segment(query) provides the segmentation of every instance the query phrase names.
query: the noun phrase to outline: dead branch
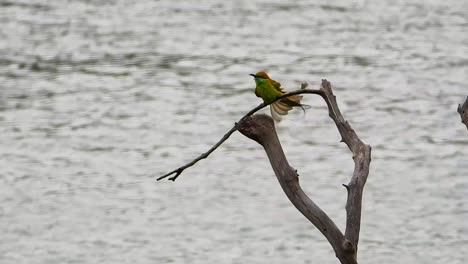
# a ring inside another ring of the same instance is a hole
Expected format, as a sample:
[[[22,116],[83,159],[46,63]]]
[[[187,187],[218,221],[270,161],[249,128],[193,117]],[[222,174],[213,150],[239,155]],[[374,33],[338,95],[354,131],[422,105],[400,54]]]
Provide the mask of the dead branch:
[[[167,180],[175,181],[180,175],[184,170],[192,166],[201,160],[206,158],[215,150],[234,133],[237,129],[235,124],[217,143],[206,152],[202,154],[190,162],[170,172],[165,174],[157,179],[157,181],[161,180],[170,176],[174,174],[174,175]],[[263,108],[283,98],[293,95],[306,93],[313,94],[318,94],[323,97],[321,90],[305,89],[308,83],[303,83],[301,86],[301,90],[299,90],[285,94],[268,103],[262,103],[250,111],[241,118],[238,122],[241,122],[243,119],[252,115]]]
[[[349,183],[345,186],[347,190],[348,194],[346,206],[346,227],[344,236],[342,233],[326,213],[321,210],[304,192],[301,187],[297,175],[296,170],[289,165],[283,151],[275,130],[273,121],[269,116],[259,115],[244,118],[237,126],[238,130],[244,135],[254,140],[264,147],[271,164],[280,184],[287,196],[294,205],[327,239],[333,248],[337,257],[341,263],[357,263],[357,253],[359,237],[361,216],[362,192],[368,176],[371,157],[371,147],[362,142],[347,121],[345,121],[337,105],[336,99],[332,91],[330,83],[326,80],[322,80],[321,93],[316,93],[322,96],[327,104],[329,111],[329,115],[335,123],[342,138],[352,152],[355,165],[354,173]]]
[[[457,110],[461,117],[461,122],[464,123],[468,130],[468,95],[463,105],[458,104],[458,108]]]

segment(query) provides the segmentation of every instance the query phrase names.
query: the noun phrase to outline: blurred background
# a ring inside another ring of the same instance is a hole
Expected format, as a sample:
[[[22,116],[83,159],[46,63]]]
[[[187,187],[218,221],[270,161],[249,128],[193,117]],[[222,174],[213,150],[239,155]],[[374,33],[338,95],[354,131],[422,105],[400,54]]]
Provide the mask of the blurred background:
[[[464,263],[468,242],[468,134],[455,108],[468,96],[468,2],[452,0],[402,1],[184,1],[76,0],[70,1],[0,0],[0,243],[0,263],[338,263],[328,242],[290,203],[280,188],[264,152],[259,145],[236,133],[211,156],[184,172],[176,182],[154,182],[157,177],[189,161],[212,146],[246,112],[261,102],[254,94],[254,81],[248,74],[264,70],[290,90],[295,90],[303,80],[316,89],[322,78],[331,81],[341,110],[363,141],[373,146],[371,169],[364,195],[359,261],[365,263]],[[309,94],[304,101],[313,107],[305,113],[295,111],[276,127],[291,166],[298,170],[302,184],[310,196],[343,228],[344,224],[346,191],[340,184],[349,182],[353,169],[351,154],[343,144],[321,98]]]

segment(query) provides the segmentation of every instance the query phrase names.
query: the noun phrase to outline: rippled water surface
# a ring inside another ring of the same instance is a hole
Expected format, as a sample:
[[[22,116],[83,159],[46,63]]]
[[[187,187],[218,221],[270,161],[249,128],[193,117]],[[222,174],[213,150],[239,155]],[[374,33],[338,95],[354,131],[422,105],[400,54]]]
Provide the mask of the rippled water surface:
[[[176,182],[155,182],[156,177],[191,159],[211,146],[246,112],[260,102],[253,94],[254,83],[249,74],[264,69],[289,89],[296,89],[301,81],[307,81],[314,89],[324,77],[332,82],[342,111],[363,140],[373,146],[372,169],[365,189],[359,259],[363,263],[465,263],[468,232],[468,134],[455,109],[468,94],[468,1],[405,1],[120,1],[80,0],[70,1],[0,0],[0,262],[9,263],[338,263],[331,248],[317,230],[294,208],[283,194],[261,147],[237,133],[210,157],[184,173]],[[313,106],[305,115],[298,111],[279,124],[277,129],[290,163],[300,172],[302,185],[314,200],[343,228],[346,192],[340,184],[348,182],[353,169],[351,155],[340,139],[321,98],[307,95],[305,102]]]

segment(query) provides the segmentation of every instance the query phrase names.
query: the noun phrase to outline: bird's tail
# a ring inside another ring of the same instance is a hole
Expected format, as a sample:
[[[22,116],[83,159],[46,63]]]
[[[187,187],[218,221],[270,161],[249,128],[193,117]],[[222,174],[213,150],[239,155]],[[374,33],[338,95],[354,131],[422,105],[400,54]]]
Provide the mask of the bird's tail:
[[[304,96],[298,95],[292,95],[277,101],[274,103],[270,105],[271,114],[273,119],[278,122],[280,122],[282,118],[282,116],[287,115],[290,110],[294,107],[301,107],[304,112],[306,110],[305,109],[310,107],[310,106],[302,104],[300,102],[303,97]]]

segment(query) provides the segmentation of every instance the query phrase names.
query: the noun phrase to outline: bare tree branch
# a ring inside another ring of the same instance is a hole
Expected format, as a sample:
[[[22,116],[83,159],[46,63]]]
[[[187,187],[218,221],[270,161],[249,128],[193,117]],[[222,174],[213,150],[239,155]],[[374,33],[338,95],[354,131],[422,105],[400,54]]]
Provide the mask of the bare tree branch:
[[[190,162],[158,178],[157,177],[157,181],[161,180],[170,176],[174,174],[174,175],[167,180],[175,181],[180,175],[184,170],[192,166],[201,160],[206,158],[215,150],[225,141],[237,130],[236,125],[234,125],[217,143],[206,152],[202,154]],[[324,96],[322,90],[303,89],[308,85],[305,83],[301,85],[302,89],[293,92],[287,93],[283,95],[268,103],[262,103],[250,111],[242,117],[239,121],[240,122],[245,118],[250,116],[265,107],[283,98],[293,95],[308,93],[311,94],[318,94]]]
[[[161,180],[173,174],[176,174],[168,179],[174,181],[175,181],[183,171],[187,168],[192,166],[199,161],[206,158],[216,149],[225,141],[231,136],[231,134],[237,130],[235,126],[234,126],[212,147],[206,152],[202,154],[190,162],[185,165],[174,170],[158,178],[157,177],[157,181]]]
[[[457,110],[461,117],[462,124],[463,122],[467,128],[468,130],[468,95],[463,105],[458,104],[458,108]]]
[[[345,186],[348,192],[347,204],[346,205],[347,216],[345,236],[357,249],[359,238],[361,213],[362,195],[363,189],[369,173],[369,167],[371,159],[371,147],[363,143],[349,124],[343,117],[338,107],[335,96],[332,91],[330,81],[322,80],[321,90],[325,91],[325,100],[329,108],[329,115],[334,121],[338,129],[343,141],[347,144],[353,155],[355,166],[354,172],[349,184]]]
[[[322,79],[321,92],[320,94],[327,104],[330,116],[334,121],[342,138],[352,152],[355,163],[355,167],[353,175],[348,185],[344,185],[348,192],[346,207],[347,216],[345,234],[344,236],[334,223],[304,192],[300,186],[297,175],[296,170],[289,165],[283,151],[275,130],[273,121],[270,117],[263,115],[256,115],[252,117],[245,117],[237,126],[239,131],[246,136],[256,141],[263,146],[266,152],[275,173],[283,189],[287,196],[294,205],[311,223],[315,225],[326,238],[332,246],[338,259],[343,263],[357,263],[357,252],[359,237],[361,214],[362,193],[369,171],[369,167],[371,159],[371,150],[370,146],[366,145],[361,141],[347,121],[345,121],[338,107],[329,82]]]
[[[295,169],[290,166],[285,156],[274,127],[274,123],[272,118],[266,115],[253,115],[255,116],[246,118],[237,125],[240,133],[256,141],[263,146],[274,171],[283,190],[293,204],[327,239],[332,246],[338,258],[345,260],[346,256],[344,244],[344,236],[335,224],[326,213],[321,210],[305,193],[302,189],[299,183],[298,175]],[[348,255],[349,260],[342,263],[355,263],[354,253]]]

